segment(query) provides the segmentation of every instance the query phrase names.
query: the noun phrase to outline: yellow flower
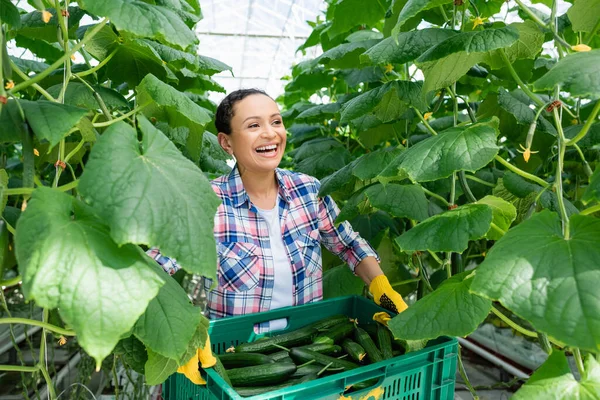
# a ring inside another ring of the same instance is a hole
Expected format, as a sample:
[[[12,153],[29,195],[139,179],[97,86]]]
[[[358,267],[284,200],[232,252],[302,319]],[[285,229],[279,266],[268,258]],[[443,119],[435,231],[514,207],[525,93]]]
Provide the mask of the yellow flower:
[[[12,89],[15,85],[13,81],[11,80],[10,80],[6,83],[5,88],[7,90],[8,90]]]
[[[583,44],[579,44],[577,45],[571,46],[571,48],[573,51],[580,52],[586,52],[591,51],[591,47],[587,45]]]
[[[426,112],[423,117],[424,117],[424,120],[428,120],[432,115],[434,113],[430,112]]]
[[[394,69],[393,65],[390,63],[389,63],[383,68],[385,68],[385,72],[386,74],[390,72]]]
[[[39,151],[38,150],[34,148],[33,151],[35,156],[39,156]]]
[[[61,335],[58,341],[58,344],[61,346],[65,345],[67,342],[67,341],[66,337],[65,337]]]
[[[572,119],[571,122],[572,125],[574,125],[578,124],[578,120],[576,119]]]
[[[483,25],[484,21],[488,19],[489,18],[482,18],[478,16],[473,21],[473,29],[480,25]]]
[[[46,10],[43,10],[42,13],[42,18],[44,22],[44,23],[48,23],[52,17],[52,14]]]
[[[523,157],[526,163],[527,163],[530,158],[531,154],[534,154],[539,152],[537,151],[531,151],[530,147],[526,148],[520,144],[520,147],[524,150],[522,151],[517,149],[517,151],[518,151],[523,154]]]
[[[76,58],[74,54],[72,55],[70,56],[72,57],[70,57],[72,61],[76,61]]]

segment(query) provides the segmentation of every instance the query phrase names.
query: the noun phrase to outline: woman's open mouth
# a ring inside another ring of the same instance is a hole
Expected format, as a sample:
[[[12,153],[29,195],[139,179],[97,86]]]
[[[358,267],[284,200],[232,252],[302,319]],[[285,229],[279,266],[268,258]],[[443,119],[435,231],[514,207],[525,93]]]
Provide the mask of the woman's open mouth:
[[[255,149],[256,152],[262,156],[267,157],[273,157],[277,155],[278,151],[278,145],[273,144],[273,145],[262,146]]]

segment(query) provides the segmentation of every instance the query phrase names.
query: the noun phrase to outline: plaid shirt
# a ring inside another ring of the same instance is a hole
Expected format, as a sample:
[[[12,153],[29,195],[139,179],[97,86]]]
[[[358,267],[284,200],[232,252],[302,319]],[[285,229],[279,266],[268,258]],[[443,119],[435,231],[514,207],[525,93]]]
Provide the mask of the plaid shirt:
[[[211,291],[212,280],[205,278],[205,288],[207,292],[207,316],[211,319],[266,311],[270,310],[274,279],[274,268],[267,222],[260,217],[255,206],[251,203],[236,166],[229,174],[212,181],[213,189],[222,201],[215,215],[214,232],[218,256],[217,287]],[[276,176],[279,186],[279,202],[278,206],[283,238],[292,270],[293,282],[293,305],[299,305],[323,299],[321,244],[348,264],[352,271],[367,256],[379,257],[370,245],[355,232],[347,221],[336,227],[334,222],[340,210],[330,196],[318,197],[320,184],[318,180],[307,175],[276,168]],[[162,256],[158,250],[152,249],[148,253],[171,274],[179,269],[175,260]],[[257,329],[259,333],[268,330],[268,322],[260,324]]]

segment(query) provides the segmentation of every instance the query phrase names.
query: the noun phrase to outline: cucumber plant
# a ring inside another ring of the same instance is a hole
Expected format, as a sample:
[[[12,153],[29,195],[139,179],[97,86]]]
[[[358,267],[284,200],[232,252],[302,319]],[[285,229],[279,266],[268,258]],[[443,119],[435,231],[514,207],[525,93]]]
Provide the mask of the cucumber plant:
[[[381,1],[329,0],[325,15],[312,24],[314,30],[299,51],[320,44],[324,54],[294,66],[280,101],[286,105],[284,118],[291,135],[286,161],[296,169],[321,178],[320,195],[331,194],[341,207],[338,222],[347,220],[379,250],[384,270],[400,293],[418,300],[388,323],[396,339],[417,343],[443,335],[466,336],[491,314],[524,335],[539,341],[550,357],[517,394],[517,398],[555,398],[557,391],[592,399],[599,385],[600,322],[597,289],[600,285],[600,131],[599,114],[600,10],[597,0],[579,0],[571,4],[555,0],[535,1],[535,8],[519,1],[443,0],[439,1],[405,0]],[[324,278],[325,296],[363,292],[363,284],[343,267],[329,262]],[[582,379],[576,381],[566,365],[565,351],[572,352]]]
[[[0,324],[38,325],[43,331],[40,355],[34,366],[1,365],[0,370],[32,373],[46,380],[51,398],[57,397],[45,363],[46,333],[65,339],[75,336],[78,344],[95,360],[97,369],[111,353],[139,372],[145,372],[147,384],[161,383],[205,343],[208,324],[198,308],[191,304],[184,290],[143,252],[149,247],[159,247],[166,256],[174,257],[187,272],[215,278],[216,253],[212,231],[214,214],[219,203],[207,177],[224,172],[227,157],[219,148],[210,126],[216,106],[205,96],[208,90],[225,92],[210,76],[232,68],[217,60],[198,54],[198,41],[192,27],[203,17],[198,1],[54,0],[0,1],[0,191],[2,219],[0,240],[1,268],[0,278],[2,287],[19,286],[26,298],[43,309],[43,321],[5,316]]]

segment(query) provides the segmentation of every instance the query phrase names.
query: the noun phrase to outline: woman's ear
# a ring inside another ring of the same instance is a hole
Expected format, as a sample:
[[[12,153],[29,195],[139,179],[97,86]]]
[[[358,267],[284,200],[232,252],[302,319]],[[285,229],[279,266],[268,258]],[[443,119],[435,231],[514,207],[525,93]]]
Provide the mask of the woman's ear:
[[[220,145],[223,149],[226,152],[231,155],[233,155],[233,149],[231,145],[231,140],[230,135],[228,135],[222,132],[219,132],[217,136],[218,141]]]

